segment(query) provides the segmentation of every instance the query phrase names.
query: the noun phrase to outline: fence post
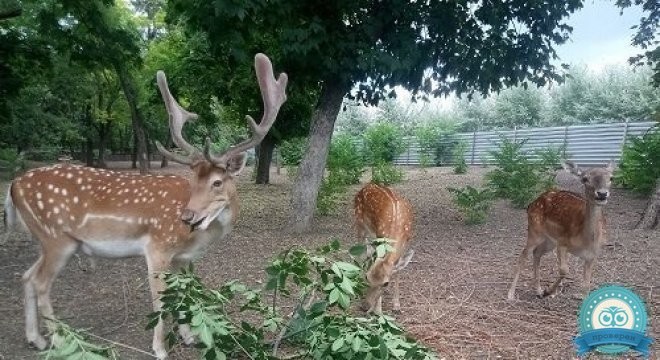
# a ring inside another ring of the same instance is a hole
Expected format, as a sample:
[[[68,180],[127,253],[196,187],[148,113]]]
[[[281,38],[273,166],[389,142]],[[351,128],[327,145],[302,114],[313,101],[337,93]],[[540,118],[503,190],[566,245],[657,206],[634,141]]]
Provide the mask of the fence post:
[[[627,142],[627,138],[629,129],[629,123],[628,119],[626,119],[625,124],[621,148],[623,152],[623,148],[624,149]]]
[[[515,144],[517,141],[517,126],[514,126],[514,133],[513,140]]]
[[[564,133],[563,150],[563,154],[564,160],[568,160],[566,154],[567,154],[568,142],[568,130],[569,126],[565,126]]]
[[[476,140],[476,136],[477,132],[475,130],[473,133],[472,146],[471,162],[471,166],[475,164],[475,156]]]

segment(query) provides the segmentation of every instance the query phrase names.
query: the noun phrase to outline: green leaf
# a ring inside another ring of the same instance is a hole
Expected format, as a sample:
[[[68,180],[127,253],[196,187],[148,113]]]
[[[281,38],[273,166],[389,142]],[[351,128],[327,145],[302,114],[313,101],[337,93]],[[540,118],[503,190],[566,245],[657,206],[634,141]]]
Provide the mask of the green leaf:
[[[354,352],[358,352],[361,347],[363,342],[360,336],[355,336],[352,342],[351,347]]]
[[[349,296],[342,292],[339,292],[338,302],[340,306],[344,309],[348,309],[348,308],[350,305],[350,301]]]
[[[199,333],[199,337],[202,342],[205,346],[209,348],[213,347],[214,342],[212,333],[208,326],[204,324],[204,325],[199,328],[198,329]]]
[[[367,248],[366,245],[362,244],[358,244],[353,246],[349,249],[349,253],[353,256],[358,257],[362,255],[366,252]]]
[[[333,352],[336,352],[343,347],[345,343],[345,339],[342,337],[340,337],[335,340],[332,345],[331,348]]]
[[[340,261],[338,262],[336,262],[336,264],[339,268],[340,269],[346,272],[357,272],[361,271],[361,269],[355,265],[346,262]]]
[[[329,304],[333,304],[336,303],[340,296],[342,294],[338,288],[335,288],[330,292],[328,300]]]

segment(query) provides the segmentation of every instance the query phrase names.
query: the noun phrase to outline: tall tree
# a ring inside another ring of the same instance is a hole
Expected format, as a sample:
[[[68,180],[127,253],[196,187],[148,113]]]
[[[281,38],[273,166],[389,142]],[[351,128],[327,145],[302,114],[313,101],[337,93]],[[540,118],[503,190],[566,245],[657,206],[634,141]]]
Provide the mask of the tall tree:
[[[312,118],[307,153],[301,164],[292,197],[291,221],[297,230],[307,229],[311,223],[336,117],[345,94],[365,103],[375,104],[389,96],[395,96],[393,87],[399,85],[409,89],[415,99],[444,95],[452,92],[463,93],[496,91],[525,81],[538,85],[559,79],[558,69],[549,61],[557,57],[553,46],[567,41],[571,29],[565,22],[566,17],[583,5],[581,0],[532,2],[521,0],[497,2],[475,0],[455,1],[420,1],[396,0],[320,1],[289,2],[279,1],[238,3],[234,1],[194,2],[171,0],[168,4],[172,13],[182,17],[184,23],[192,29],[206,32],[214,47],[225,49],[230,61],[247,62],[250,54],[259,50],[269,53],[290,75],[292,81],[321,87]]]
[[[52,0],[43,3],[39,16],[42,32],[49,34],[54,45],[61,51],[70,51],[72,60],[91,68],[112,68],[116,72],[124,94],[129,105],[140,166],[140,172],[148,172],[147,139],[144,129],[144,118],[138,97],[134,71],[135,66],[141,64],[140,51],[140,39],[136,24],[132,20],[130,12],[123,2],[115,4],[113,0]]]

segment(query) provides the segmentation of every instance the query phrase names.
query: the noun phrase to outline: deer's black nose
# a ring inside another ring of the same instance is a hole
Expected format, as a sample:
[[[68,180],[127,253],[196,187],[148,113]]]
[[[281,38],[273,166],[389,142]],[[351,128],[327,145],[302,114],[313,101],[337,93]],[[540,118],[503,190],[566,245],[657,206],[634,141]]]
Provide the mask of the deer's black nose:
[[[599,200],[607,200],[609,194],[610,193],[606,192],[597,191],[596,194],[596,199]]]
[[[180,217],[183,222],[189,225],[190,224],[191,224],[195,216],[195,214],[192,210],[188,209],[184,209]]]

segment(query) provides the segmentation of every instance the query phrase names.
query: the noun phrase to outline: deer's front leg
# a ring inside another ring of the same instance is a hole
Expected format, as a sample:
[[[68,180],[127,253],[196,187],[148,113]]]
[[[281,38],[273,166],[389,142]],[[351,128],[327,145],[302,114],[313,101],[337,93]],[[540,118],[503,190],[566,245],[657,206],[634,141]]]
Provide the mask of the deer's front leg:
[[[162,302],[160,299],[160,293],[165,290],[165,282],[160,278],[160,274],[164,271],[168,270],[170,263],[170,258],[156,251],[150,251],[148,249],[146,257],[147,261],[149,281],[153,306],[153,310],[156,312],[160,311],[162,307]],[[154,329],[154,334],[152,346],[154,352],[157,358],[161,360],[167,358],[167,352],[164,341],[164,325],[162,319],[160,319]]]
[[[591,259],[589,260],[585,260],[583,272],[582,297],[586,297],[589,293],[591,289],[591,281],[594,263],[595,263],[595,259]]]

